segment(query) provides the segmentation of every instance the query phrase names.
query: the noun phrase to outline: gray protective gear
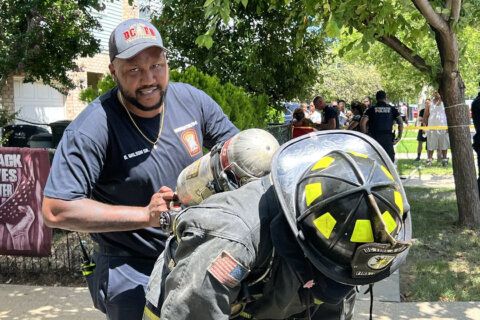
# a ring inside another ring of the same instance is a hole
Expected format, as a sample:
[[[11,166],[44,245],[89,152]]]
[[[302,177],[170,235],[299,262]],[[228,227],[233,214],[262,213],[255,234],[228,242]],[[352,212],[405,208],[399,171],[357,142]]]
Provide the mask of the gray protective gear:
[[[286,224],[280,231],[272,221],[276,218],[284,220],[272,187],[263,179],[249,183],[237,190],[213,195],[198,206],[190,207],[179,214],[175,230],[175,236],[170,239],[165,250],[156,263],[147,288],[147,306],[143,319],[181,320],[190,319],[215,320],[226,320],[236,313],[240,320],[250,314],[256,319],[283,319],[306,311],[306,305],[310,305],[314,310],[316,300],[309,298],[310,289],[304,288],[305,281],[283,257],[282,253],[276,254],[272,241],[272,232],[282,234],[289,228]],[[234,267],[231,272],[215,273],[214,268],[222,256],[230,257]],[[345,295],[352,291],[352,287],[345,287]],[[343,296],[339,296],[334,303],[342,302]],[[300,252],[300,258],[306,265],[299,247],[296,253]],[[228,275],[234,277],[229,282]]]

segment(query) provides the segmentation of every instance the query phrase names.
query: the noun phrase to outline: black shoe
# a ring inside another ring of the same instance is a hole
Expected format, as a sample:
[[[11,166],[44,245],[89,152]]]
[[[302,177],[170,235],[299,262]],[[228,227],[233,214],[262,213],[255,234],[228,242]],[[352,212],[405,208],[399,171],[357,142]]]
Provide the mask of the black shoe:
[[[420,157],[417,157],[417,158],[412,161],[420,161]]]

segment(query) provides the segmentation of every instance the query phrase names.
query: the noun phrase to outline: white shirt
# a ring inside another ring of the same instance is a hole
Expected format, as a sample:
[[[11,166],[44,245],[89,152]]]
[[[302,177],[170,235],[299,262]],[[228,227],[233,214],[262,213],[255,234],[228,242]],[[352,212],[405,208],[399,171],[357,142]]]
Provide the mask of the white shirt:
[[[434,103],[432,103],[430,107],[430,111],[428,121],[428,125],[431,126],[447,126],[447,121],[443,102],[441,102],[438,106]]]
[[[316,111],[312,111],[314,112],[310,114],[309,119],[314,123],[321,123],[321,114],[319,112],[315,110]]]

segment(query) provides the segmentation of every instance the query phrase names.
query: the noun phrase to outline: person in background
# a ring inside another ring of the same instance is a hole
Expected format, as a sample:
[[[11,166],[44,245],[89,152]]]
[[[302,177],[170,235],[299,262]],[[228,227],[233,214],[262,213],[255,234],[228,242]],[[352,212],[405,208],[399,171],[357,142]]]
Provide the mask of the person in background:
[[[445,128],[438,130],[427,130],[427,154],[428,156],[426,165],[431,167],[433,160],[433,156],[434,150],[441,149],[442,159],[442,164],[444,167],[448,166],[448,162],[447,151],[450,147],[448,132]],[[447,126],[447,120],[444,105],[441,96],[438,91],[434,91],[434,96],[433,103],[428,106],[426,105],[423,119],[424,125],[432,127],[443,126]]]
[[[321,113],[317,111],[313,103],[313,102],[310,103],[309,112],[309,118],[312,122],[316,124],[320,124],[322,122],[322,118]]]
[[[211,148],[219,142],[227,140],[239,131],[228,119],[218,104],[204,92],[184,83],[169,83],[169,72],[167,60],[167,50],[157,29],[149,22],[139,19],[130,19],[119,24],[111,34],[109,44],[110,72],[118,85],[95,100],[67,127],[56,152],[45,189],[42,210],[45,223],[51,227],[90,233],[98,246],[94,255],[95,271],[86,277],[95,308],[105,313],[109,320],[123,319],[142,320],[145,303],[145,289],[155,262],[164,249],[168,235],[159,228],[161,213],[169,210],[169,204],[173,197],[178,175],[187,166],[202,157],[203,147]]]
[[[400,106],[400,113],[403,121],[408,127],[408,108],[406,104],[404,103],[403,102]]]
[[[301,105],[301,109],[302,109],[306,117],[309,118],[310,114],[309,113],[309,108],[307,104],[306,103],[302,103]]]
[[[417,158],[413,160],[416,161],[420,161],[421,155],[423,148],[423,143],[427,141],[426,135],[426,131],[424,130],[419,130],[417,136],[417,143],[418,141],[417,150]],[[426,126],[424,125],[423,120],[425,109],[427,105],[430,106],[431,104],[431,100],[426,98],[425,103],[425,108],[424,108],[420,110],[418,115],[417,122],[421,126]]]
[[[347,130],[353,130],[361,132],[360,127],[360,123],[363,116],[364,112],[367,108],[365,104],[362,103],[357,101],[353,101],[351,104],[351,111],[353,114],[353,116],[347,128]]]
[[[337,112],[334,107],[328,106],[322,96],[317,96],[312,100],[316,110],[323,113],[322,120],[322,124],[314,124],[314,128],[318,130],[329,130],[338,129]]]
[[[371,98],[369,96],[365,96],[367,97],[364,97],[363,102],[366,107],[365,111],[366,110],[371,107],[372,103],[371,102]]]
[[[293,113],[292,116],[292,125],[298,127],[312,127],[313,125],[313,121],[312,123],[311,119],[307,118],[303,108],[296,108]]]
[[[473,102],[471,106],[472,117],[474,126],[476,132],[473,138],[473,148],[477,154],[478,174],[478,188],[480,192],[480,93],[479,91],[478,95]],[[480,83],[479,81],[479,85],[480,87]]]
[[[385,91],[381,90],[376,93],[377,104],[374,106],[366,110],[361,121],[361,130],[363,133],[367,133],[367,123],[369,130],[368,134],[376,140],[385,150],[393,162],[395,157],[393,145],[398,143],[401,140],[403,131],[403,122],[399,112],[394,106],[389,105],[386,101],[387,97]],[[394,122],[398,122],[398,135],[396,138],[392,131]]]
[[[331,100],[330,106],[335,110],[336,114],[335,118],[336,122],[336,126],[335,129],[339,129],[340,125],[339,124],[339,117],[338,113],[339,113],[338,105],[338,101],[334,100],[332,102]]]
[[[290,129],[292,139],[297,137],[314,131],[313,125],[314,125],[311,119],[307,118],[302,108],[296,108],[293,113],[292,116],[292,121]]]
[[[338,107],[337,111],[338,113],[338,117],[339,127],[346,127],[347,117],[345,108],[346,104],[345,100],[338,100]]]

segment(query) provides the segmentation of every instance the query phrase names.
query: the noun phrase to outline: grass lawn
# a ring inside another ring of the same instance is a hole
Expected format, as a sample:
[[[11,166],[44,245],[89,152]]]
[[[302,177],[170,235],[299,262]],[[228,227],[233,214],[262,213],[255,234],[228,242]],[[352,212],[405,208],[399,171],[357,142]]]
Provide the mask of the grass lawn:
[[[447,167],[443,167],[441,162],[434,160],[431,167],[426,167],[426,158],[416,162],[410,159],[398,159],[397,162],[397,170],[400,175],[408,176],[412,171],[416,170],[415,174],[419,174],[419,175],[423,174],[440,175],[453,175],[452,161],[449,161],[449,165]]]
[[[458,213],[456,203],[455,193],[453,189],[411,188],[405,188],[411,208],[413,231],[413,243],[407,258],[407,263],[401,267],[400,278],[401,293],[405,301],[480,301],[480,231],[460,228],[455,225]]]
[[[412,159],[416,158],[417,154],[418,141],[416,139],[402,139],[395,147],[395,152],[398,153],[406,153],[411,154]],[[424,142],[422,146],[422,154],[425,154],[424,158],[426,158],[426,142]],[[437,156],[436,151],[434,153],[434,158]],[[451,152],[450,148],[447,152]]]

